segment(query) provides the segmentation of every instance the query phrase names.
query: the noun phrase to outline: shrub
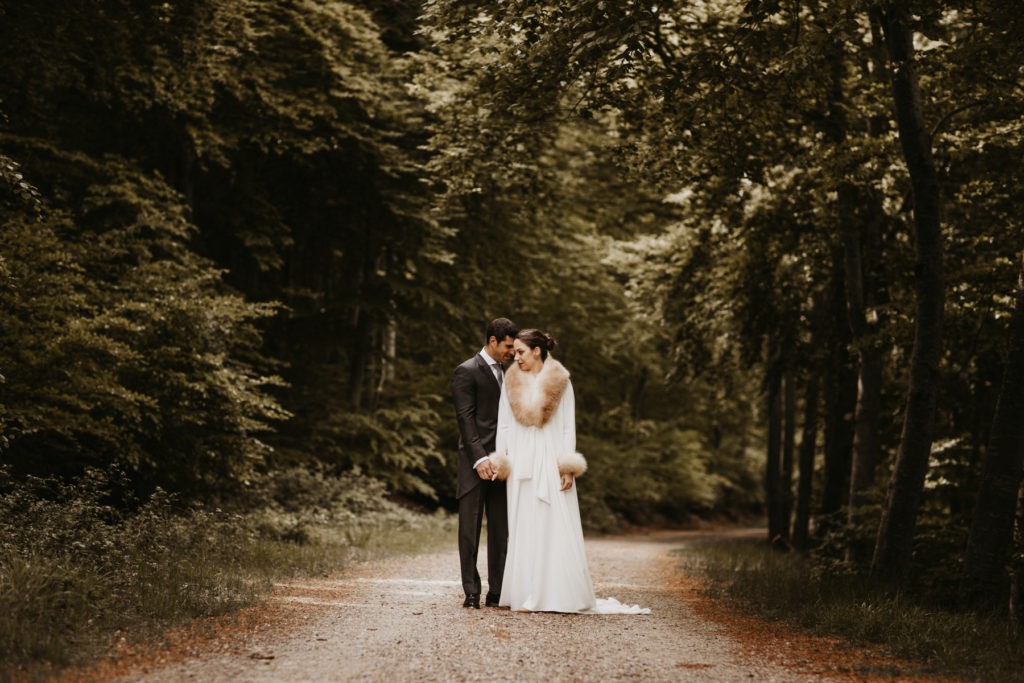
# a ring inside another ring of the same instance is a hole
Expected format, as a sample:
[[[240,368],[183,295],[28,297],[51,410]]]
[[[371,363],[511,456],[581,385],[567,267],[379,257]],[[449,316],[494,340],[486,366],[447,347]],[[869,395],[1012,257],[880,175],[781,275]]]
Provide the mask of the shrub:
[[[763,542],[730,541],[703,543],[694,546],[696,560],[693,564],[712,580],[712,591],[728,599],[736,607],[763,617],[791,621],[814,633],[844,637],[855,641],[885,644],[893,654],[919,662],[917,674],[928,675],[936,672],[969,680],[1000,681],[1024,681],[1024,642],[1007,621],[943,609],[908,595],[892,596],[881,591],[862,574],[840,571],[838,565],[824,569],[804,556],[776,552]]]
[[[352,472],[335,478],[318,471],[289,470],[253,483],[253,500],[260,508],[233,512],[194,504],[184,508],[175,497],[159,490],[127,511],[110,506],[111,490],[122,484],[119,475],[91,469],[73,483],[33,477],[15,484],[7,469],[0,469],[0,663],[0,679],[17,667],[61,666],[86,660],[103,652],[118,631],[140,639],[171,625],[202,615],[222,614],[259,599],[283,576],[329,574],[372,549],[408,548],[451,536],[448,518],[419,516],[385,501],[382,484]],[[286,494],[301,490],[306,494],[296,502]]]
[[[273,305],[250,303],[224,286],[219,269],[188,247],[195,233],[182,198],[158,177],[148,176],[125,161],[113,157],[95,160],[33,140],[5,137],[0,141],[26,159],[24,174],[48,181],[40,186],[43,211],[36,213],[0,193],[0,329],[0,369],[4,378],[0,385],[0,435],[5,461],[30,474],[74,476],[88,466],[105,467],[113,462],[130,473],[140,491],[158,486],[191,495],[217,489],[244,479],[267,451],[261,437],[275,421],[287,416],[267,390],[280,382],[259,352],[262,341],[257,325],[276,310]]]

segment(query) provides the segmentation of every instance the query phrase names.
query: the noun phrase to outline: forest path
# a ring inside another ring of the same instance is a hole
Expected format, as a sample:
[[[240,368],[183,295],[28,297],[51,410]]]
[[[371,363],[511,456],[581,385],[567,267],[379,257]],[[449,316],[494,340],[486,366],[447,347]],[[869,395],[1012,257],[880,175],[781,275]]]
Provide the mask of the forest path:
[[[246,619],[242,628],[219,629],[197,648],[166,652],[119,675],[124,681],[390,681],[611,681],[633,679],[648,681],[820,681],[913,680],[898,676],[898,666],[877,653],[866,653],[837,641],[798,634],[784,626],[734,615],[702,594],[700,581],[679,570],[689,542],[710,534],[698,532],[660,532],[651,534],[587,539],[587,552],[597,594],[652,608],[652,615],[597,616],[517,613],[495,608],[463,609],[456,551],[400,558],[359,564],[344,579],[296,581],[280,585],[267,608]]]

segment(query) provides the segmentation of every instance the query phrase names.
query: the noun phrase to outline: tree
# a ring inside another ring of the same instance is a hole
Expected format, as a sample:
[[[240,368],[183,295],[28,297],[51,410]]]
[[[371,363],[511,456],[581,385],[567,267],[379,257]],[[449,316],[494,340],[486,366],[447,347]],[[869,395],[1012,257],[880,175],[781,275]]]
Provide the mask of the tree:
[[[121,159],[97,161],[37,141],[6,136],[0,142],[24,162],[25,178],[37,179],[40,214],[19,196],[7,194],[0,203],[5,228],[0,235],[0,251],[9,267],[0,313],[5,331],[0,356],[6,380],[0,387],[4,434],[3,459],[21,473],[75,475],[87,467],[116,466],[131,474],[134,485],[144,492],[158,485],[196,495],[239,486],[268,451],[265,438],[273,423],[288,416],[267,391],[280,381],[267,372],[273,365],[259,354],[258,322],[273,313],[273,307],[245,302],[223,286],[219,270],[186,247],[195,229],[187,220],[178,195],[159,180],[147,176]]]
[[[973,515],[964,563],[961,593],[967,603],[990,608],[1007,604],[1008,583],[1005,568],[1012,536],[1021,482],[1024,478],[1024,260],[1023,258],[1014,297],[1016,302],[1012,316],[1003,377],[993,421],[991,438],[984,462],[979,493]]]
[[[892,77],[893,100],[903,153],[913,188],[915,255],[914,267],[916,300],[915,331],[903,432],[872,561],[872,576],[895,586],[903,580],[910,565],[915,523],[930,455],[942,343],[944,294],[943,257],[938,176],[931,148],[931,137],[925,125],[917,67],[915,62],[910,12],[902,4],[886,3],[875,12],[885,38]]]

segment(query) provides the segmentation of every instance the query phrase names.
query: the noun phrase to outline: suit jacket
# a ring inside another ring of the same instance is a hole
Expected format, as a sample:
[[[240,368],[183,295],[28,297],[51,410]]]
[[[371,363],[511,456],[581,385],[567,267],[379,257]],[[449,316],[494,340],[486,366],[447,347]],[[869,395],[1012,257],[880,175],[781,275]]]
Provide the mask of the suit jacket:
[[[483,481],[472,467],[475,462],[493,452],[495,447],[500,389],[500,385],[489,365],[479,353],[455,368],[452,384],[452,390],[460,435],[457,469],[457,488],[456,495],[460,498]]]

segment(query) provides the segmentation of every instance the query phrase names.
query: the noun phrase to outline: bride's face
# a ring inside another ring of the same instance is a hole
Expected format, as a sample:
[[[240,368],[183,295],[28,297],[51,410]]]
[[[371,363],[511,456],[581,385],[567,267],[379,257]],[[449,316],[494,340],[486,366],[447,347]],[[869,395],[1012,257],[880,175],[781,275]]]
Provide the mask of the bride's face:
[[[520,340],[516,339],[514,343],[514,348],[515,360],[520,370],[527,372],[539,370],[542,364],[540,357],[541,352],[539,347],[532,349],[526,344]]]

